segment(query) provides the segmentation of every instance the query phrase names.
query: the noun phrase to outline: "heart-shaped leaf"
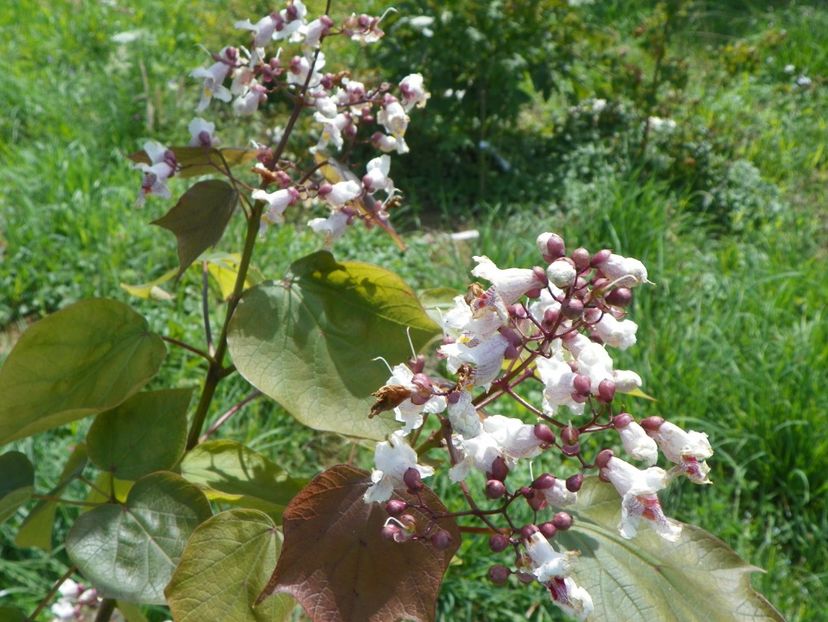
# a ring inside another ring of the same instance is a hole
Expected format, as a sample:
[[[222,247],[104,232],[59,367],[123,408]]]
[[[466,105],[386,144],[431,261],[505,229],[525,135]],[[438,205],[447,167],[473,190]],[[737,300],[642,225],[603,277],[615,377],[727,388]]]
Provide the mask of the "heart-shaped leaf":
[[[123,480],[135,480],[149,473],[171,468],[179,461],[185,449],[187,432],[187,421],[186,414],[192,394],[192,389],[171,389],[136,394],[112,410],[98,415],[89,430],[87,437],[89,459],[97,466]]]
[[[15,538],[15,544],[20,547],[36,547],[48,552],[52,550],[52,536],[55,514],[58,503],[56,501],[44,499],[39,502],[28,515],[21,526]],[[71,453],[64,467],[57,485],[49,491],[48,497],[59,497],[66,486],[79,476],[87,464],[87,453],[85,444],[78,444]]]
[[[184,178],[226,171],[225,162],[230,168],[255,161],[259,151],[255,149],[227,148],[217,149],[198,146],[179,146],[169,148],[175,154],[178,167],[177,176]],[[137,163],[151,164],[149,157],[143,150],[127,156],[133,161]]]
[[[382,418],[368,419],[367,415],[374,400],[370,395],[386,382],[390,372],[377,357],[383,357],[393,365],[411,357],[407,329],[415,348],[421,347],[438,332],[438,327],[426,314],[412,290],[395,274],[373,265],[356,262],[336,262],[329,252],[319,252],[299,260],[291,268],[293,278],[288,281],[263,283],[247,291],[236,309],[229,331],[229,350],[238,370],[254,386],[280,403],[290,414],[309,427],[363,438],[380,439],[397,426],[392,420]]]
[[[238,201],[238,194],[232,186],[223,180],[206,180],[197,183],[188,189],[173,208],[161,218],[151,223],[169,230],[176,236],[178,243],[179,268],[178,272],[179,276],[206,250],[220,240]]]
[[[200,490],[173,473],[159,472],[147,476],[136,482],[130,491],[125,504],[104,504],[80,516],[67,536],[66,546],[70,559],[103,596],[148,604],[164,604],[163,591],[180,559],[188,538],[194,529],[211,515],[209,503]]]
[[[281,595],[254,607],[255,600],[267,582],[281,549],[282,538],[273,522],[267,515],[255,510],[237,509],[217,514],[196,529],[189,540],[179,565],[165,591],[174,619],[178,622],[202,622],[206,620],[220,620],[224,622],[277,622],[288,619],[295,603],[289,596]]]
[[[22,452],[12,451],[0,455],[0,524],[14,514],[19,507],[29,500],[34,490],[34,470],[30,461]]]
[[[720,621],[782,622],[782,615],[751,587],[749,574],[760,570],[747,564],[723,542],[698,527],[685,524],[678,543],[667,542],[648,529],[642,529],[632,541],[619,536],[620,499],[611,486],[590,477],[578,494],[578,505],[573,511],[575,522],[572,528],[556,537],[562,546],[582,553],[573,567],[577,583],[588,590],[594,599],[595,611],[589,619],[598,622],[648,622]]]
[[[184,478],[202,488],[209,498],[261,510],[278,518],[291,499],[299,492],[304,483],[287,477],[283,470],[262,455],[232,440],[216,440],[203,443],[190,450],[181,462],[181,473]]]
[[[78,302],[34,324],[22,336],[0,370],[0,444],[35,434],[83,417],[113,408],[144,386],[157,372],[166,352],[162,339],[149,331],[146,320],[127,306],[117,301],[98,299]]]
[[[284,545],[277,566],[260,599],[274,593],[286,593],[296,598],[314,622],[383,622],[402,619],[423,622],[434,620],[438,593],[442,578],[460,541],[460,534],[453,519],[440,519],[437,527],[448,531],[452,539],[450,547],[442,551],[421,540],[396,543],[381,537],[381,530],[388,516],[381,504],[366,504],[362,497],[371,482],[369,473],[346,465],[338,465],[317,476],[290,504],[283,515]],[[433,493],[426,487],[419,498],[437,515],[447,510]],[[425,531],[430,523],[426,513],[410,508],[420,530]],[[405,493],[399,496],[411,503],[418,503],[417,499]]]

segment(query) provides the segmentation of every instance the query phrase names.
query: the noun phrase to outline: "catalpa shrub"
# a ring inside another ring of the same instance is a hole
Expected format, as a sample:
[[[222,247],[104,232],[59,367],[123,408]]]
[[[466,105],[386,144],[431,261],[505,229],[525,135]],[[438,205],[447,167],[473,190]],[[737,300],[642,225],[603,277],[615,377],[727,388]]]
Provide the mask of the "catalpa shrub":
[[[625,397],[645,396],[638,373],[618,368],[609,352],[634,346],[637,325],[626,316],[634,291],[650,282],[642,262],[605,250],[567,249],[560,235],[540,233],[537,267],[502,267],[479,255],[468,290],[429,315],[402,278],[378,266],[338,259],[324,250],[296,260],[287,274],[263,281],[252,268],[253,253],[290,211],[315,210],[308,222],[327,248],[353,225],[381,228],[402,248],[389,216],[402,198],[390,176],[396,155],[409,151],[404,138],[411,116],[430,96],[420,74],[413,71],[398,84],[361,82],[345,69],[332,70],[321,48],[333,36],[373,45],[383,37],[381,17],[355,14],[337,21],[328,13],[311,20],[303,3],[295,0],[263,17],[236,22],[242,39],[217,51],[191,75],[201,88],[188,140],[149,141],[133,158],[142,176],[137,202],[149,211],[171,196],[169,178],[198,178],[155,223],[176,235],[180,265],[154,282],[125,288],[143,298],[170,298],[165,286],[191,268],[203,273],[203,344],[193,344],[152,332],[146,320],[124,303],[103,299],[78,302],[33,325],[21,338],[0,371],[0,444],[11,443],[85,417],[94,417],[84,442],[77,444],[52,490],[34,492],[34,468],[24,452],[9,450],[0,457],[0,520],[28,511],[17,533],[16,546],[52,550],[55,510],[60,504],[83,506],[63,543],[71,564],[28,619],[81,620],[144,619],[138,604],[168,605],[175,621],[248,622],[290,619],[297,605],[315,622],[433,620],[442,579],[465,533],[502,557],[485,580],[508,589],[545,590],[552,606],[579,620],[781,620],[780,615],[749,586],[750,568],[713,535],[670,519],[657,494],[678,478],[709,485],[707,462],[714,453],[707,435],[653,416],[639,421],[623,407]],[[374,445],[373,471],[340,464],[305,482],[238,441],[210,437],[261,394],[273,399],[302,424]],[[242,147],[223,146],[208,112],[225,104],[239,117],[278,115],[285,103],[290,111],[280,130]],[[145,389],[162,365],[169,344],[203,360],[205,374],[198,399],[190,388]],[[236,373],[253,385],[250,395],[220,414],[213,402],[217,386]],[[239,254],[212,251],[233,218],[246,221]],[[310,146],[291,143],[297,122],[304,113],[317,130]],[[443,501],[424,482],[440,478],[453,493]],[[211,306],[223,307],[222,326],[211,327]],[[24,620],[24,613],[6,607],[3,619]],[[373,148],[373,157],[359,163],[353,155]]]

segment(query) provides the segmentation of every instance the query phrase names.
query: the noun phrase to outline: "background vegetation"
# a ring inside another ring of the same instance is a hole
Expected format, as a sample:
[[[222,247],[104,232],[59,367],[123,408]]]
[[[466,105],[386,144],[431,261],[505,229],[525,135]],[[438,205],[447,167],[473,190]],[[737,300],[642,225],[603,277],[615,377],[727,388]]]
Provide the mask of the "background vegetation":
[[[677,486],[664,502],[671,514],[715,532],[752,563],[768,571],[753,582],[790,620],[817,621],[828,617],[828,553],[823,541],[828,530],[828,353],[826,211],[828,171],[828,7],[819,2],[706,1],[658,3],[641,0],[599,0],[579,7],[554,1],[405,0],[385,23],[389,37],[380,49],[366,51],[351,61],[393,80],[418,69],[427,76],[433,102],[411,125],[411,155],[397,160],[392,175],[407,194],[408,206],[395,216],[411,247],[402,255],[383,235],[353,230],[335,249],[338,255],[372,261],[400,272],[415,288],[464,285],[471,254],[488,254],[496,263],[535,264],[534,236],[549,229],[593,250],[606,246],[645,260],[657,285],[638,296],[632,316],[640,325],[639,343],[622,362],[640,372],[656,402],[637,401],[627,406],[637,417],[658,414],[708,432],[715,448],[711,488]],[[17,0],[0,8],[0,188],[0,360],[31,321],[80,299],[96,295],[127,299],[119,284],[149,281],[176,265],[175,246],[163,231],[145,224],[167,209],[160,201],[133,209],[139,179],[125,158],[148,137],[183,139],[198,90],[185,74],[205,60],[205,50],[235,39],[231,21],[265,13],[264,2],[57,1]],[[483,577],[490,562],[485,544],[469,539],[458,554],[462,565],[450,569],[439,606],[442,620],[552,620],[557,615],[544,594],[535,589],[492,589]],[[302,429],[276,407],[261,401],[222,430],[306,476],[346,458],[352,449],[343,439]],[[65,554],[59,544],[51,554],[13,547],[20,516],[0,528],[0,605],[13,603],[30,611],[65,568]],[[187,274],[169,303],[130,300],[165,335],[198,340],[198,275]],[[71,446],[83,438],[88,421],[14,444],[34,460],[41,490],[54,484]],[[255,259],[264,275],[278,277],[290,261],[320,244],[300,226],[270,230]],[[156,383],[189,386],[200,381],[198,362],[174,352]],[[245,387],[226,383],[220,401],[227,406],[244,395]],[[219,132],[227,145],[244,138],[219,118]],[[477,228],[479,239],[454,243],[448,232]],[[674,130],[645,122],[651,116],[674,120]],[[55,542],[61,542],[67,520],[59,511]],[[362,3],[355,10],[378,10],[378,2]],[[221,250],[235,249],[229,234]],[[436,17],[429,25],[410,17]]]

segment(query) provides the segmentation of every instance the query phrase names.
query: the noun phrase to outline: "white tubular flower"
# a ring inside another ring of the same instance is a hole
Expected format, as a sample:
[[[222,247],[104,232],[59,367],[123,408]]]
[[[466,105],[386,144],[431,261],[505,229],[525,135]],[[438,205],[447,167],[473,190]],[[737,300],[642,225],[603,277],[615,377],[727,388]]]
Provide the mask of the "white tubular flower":
[[[590,378],[592,391],[597,391],[599,384],[606,379],[613,379],[613,362],[603,345],[594,342],[582,334],[576,334],[573,338],[564,342],[564,346],[571,352],[575,360],[579,373]]]
[[[333,25],[333,21],[328,15],[324,15],[308,23],[302,30],[304,37],[303,45],[308,48],[314,49],[319,47],[322,38],[328,34]]]
[[[328,246],[341,237],[349,224],[350,216],[340,210],[334,210],[328,218],[317,218],[309,220],[307,224],[314,232],[325,236],[325,242]]]
[[[536,362],[536,367],[544,386],[543,402],[542,406],[545,414],[554,415],[560,406],[566,406],[575,413],[582,414],[584,405],[575,401],[572,397],[574,390],[574,380],[576,375],[558,352],[548,359],[539,356]]]
[[[390,134],[395,138],[400,139],[404,136],[410,119],[409,118],[399,101],[391,96],[387,97],[382,109],[377,116],[377,120],[386,130]]]
[[[385,33],[379,28],[379,24],[383,16],[379,17],[374,17],[364,14],[359,15],[353,14],[343,23],[342,31],[353,40],[363,44],[368,44],[377,42]]]
[[[605,313],[599,322],[594,325],[595,331],[605,344],[614,347],[624,350],[630,347],[636,343],[636,334],[638,326],[635,322],[626,319],[621,321],[617,320],[614,316],[609,313]]]
[[[390,171],[391,158],[387,155],[383,155],[369,161],[366,166],[367,171],[366,175],[362,178],[363,185],[369,193],[373,193],[379,190],[383,190],[390,195],[394,189],[394,182],[388,175]]]
[[[673,542],[677,541],[681,533],[681,525],[665,516],[656,493],[667,486],[668,476],[664,470],[658,467],[652,467],[641,470],[617,457],[611,457],[601,472],[602,476],[611,482],[622,498],[621,517],[619,532],[623,538],[632,539],[637,533],[640,518],[646,519],[655,532],[666,540]]]
[[[709,442],[707,434],[693,431],[686,431],[669,422],[665,421],[657,429],[648,432],[669,461],[677,465],[679,470],[695,483],[700,484],[711,484],[708,476],[710,469],[705,460],[713,456],[713,450]]]
[[[272,193],[268,193],[260,189],[255,190],[251,193],[251,197],[255,200],[260,200],[268,203],[268,208],[263,217],[271,224],[281,224],[283,221],[283,215],[287,207],[295,203],[299,198],[299,193],[295,188],[291,188],[281,189]]]
[[[424,90],[424,80],[421,74],[417,73],[406,76],[400,83],[400,90],[402,97],[402,104],[406,113],[415,107],[421,108],[425,106],[427,101],[430,97],[430,93]]]
[[[232,106],[235,113],[240,116],[248,116],[254,114],[258,109],[259,105],[267,100],[267,89],[255,80],[251,80],[247,85],[247,87],[233,102]]]
[[[538,289],[545,286],[546,282],[532,269],[513,268],[503,269],[498,268],[487,256],[473,256],[478,265],[472,271],[472,275],[490,281],[506,305],[514,303],[522,296],[533,289]]]
[[[658,448],[655,442],[639,424],[630,418],[629,422],[621,426],[615,425],[620,436],[625,451],[634,459],[643,461],[648,466],[652,466],[657,462],[658,456]]]
[[[381,132],[377,132],[372,135],[372,143],[376,148],[385,153],[395,151],[399,154],[404,154],[409,152],[409,149],[404,139],[386,135]]]
[[[222,84],[235,64],[237,57],[237,52],[234,48],[224,47],[219,54],[219,60],[208,68],[197,68],[190,73],[191,77],[204,79],[201,99],[195,111],[200,113],[208,107],[213,97],[228,103],[231,99],[231,92]]]
[[[50,609],[56,620],[63,621],[76,619],[75,615],[76,611],[75,605],[70,601],[61,599],[51,606]]]
[[[378,443],[375,449],[375,467],[371,475],[372,485],[365,491],[364,498],[366,503],[387,501],[391,496],[396,486],[404,486],[403,478],[406,471],[410,468],[416,469],[423,478],[431,476],[435,470],[431,467],[417,464],[417,454],[408,444],[400,433],[393,433],[387,442]]]
[[[577,274],[575,267],[572,262],[565,258],[561,258],[552,262],[547,269],[548,280],[556,286],[561,288],[568,287],[575,281]]]
[[[484,432],[494,438],[508,464],[513,464],[518,459],[534,457],[540,453],[541,442],[534,433],[534,425],[526,424],[519,419],[498,415],[492,415],[483,420],[482,427]]]
[[[490,472],[495,459],[501,455],[501,449],[495,438],[481,430],[480,434],[471,438],[464,438],[458,435],[453,436],[453,443],[462,457],[449,471],[449,475],[452,481],[457,482],[464,480],[469,474],[473,467],[484,473]]]
[[[322,112],[317,112],[313,115],[315,120],[323,124],[323,128],[314,151],[323,149],[331,143],[337,151],[341,149],[344,143],[344,139],[342,133],[345,128],[353,122],[350,115],[343,113],[335,114],[333,118],[325,116]]]
[[[576,503],[577,499],[577,493],[569,491],[566,487],[565,482],[556,478],[554,482],[553,486],[542,491],[548,503],[552,506],[559,508],[570,506]]]
[[[564,612],[582,622],[586,621],[595,608],[589,592],[585,588],[578,586],[571,577],[564,577],[562,578],[553,578],[547,586],[550,592],[551,599]]]
[[[273,39],[277,41],[287,39],[294,42],[301,40],[303,36],[302,32],[305,27],[305,20],[307,13],[307,7],[299,0],[294,0],[289,6],[279,12]]]
[[[618,286],[633,287],[645,283],[649,283],[647,270],[643,263],[637,259],[624,257],[616,254],[611,254],[607,260],[598,266],[603,274]]]
[[[254,37],[253,42],[253,47],[264,47],[272,39],[277,23],[273,13],[262,18],[254,25],[250,20],[236,21],[233,26],[238,29],[242,29],[251,31]]]
[[[291,61],[287,75],[287,83],[303,86],[308,78],[308,74],[310,71],[313,56],[306,55],[294,57]],[[316,87],[322,79],[322,75],[320,71],[325,65],[325,56],[320,50],[309,83],[309,88]]]
[[[218,142],[214,134],[215,130],[215,124],[207,121],[197,116],[189,122],[188,129],[191,135],[189,146],[199,146],[209,148],[213,146]]]
[[[492,382],[499,374],[505,357],[506,348],[510,345],[508,340],[499,333],[495,333],[488,337],[483,339],[471,337],[461,337],[453,343],[442,345],[438,351],[447,358],[447,367],[451,373],[455,373],[465,363],[471,364],[475,367],[474,382],[475,386],[485,386]]]
[[[526,543],[526,549],[533,564],[533,572],[540,583],[544,584],[550,591],[551,598],[564,612],[581,620],[585,620],[593,609],[593,602],[588,592],[576,584],[570,577],[572,560],[577,554],[570,552],[558,553],[541,533],[537,532],[529,537]]]
[[[453,338],[458,338],[463,335],[473,338],[481,339],[489,337],[507,322],[508,314],[502,302],[492,296],[491,304],[477,304],[474,309],[468,304],[463,296],[456,296],[454,300],[454,306],[446,312],[442,319],[444,333]],[[484,294],[484,298],[490,295]]]
[[[322,91],[314,100],[314,107],[317,109],[319,116],[314,115],[315,120],[322,122],[328,122],[321,119],[332,119],[336,117],[338,113],[338,109],[336,100]]]
[[[472,401],[472,395],[470,391],[462,390],[459,398],[455,403],[449,402],[447,406],[447,414],[453,430],[459,434],[466,438],[472,438],[477,436],[481,433],[482,429],[481,423],[475,407]]]
[[[330,204],[335,207],[340,207],[359,196],[364,192],[362,187],[357,181],[351,180],[336,183],[331,186],[329,190],[326,188],[324,193],[320,188],[320,195]]]
[[[76,582],[71,579],[66,579],[60,586],[58,591],[63,598],[68,599],[75,599],[81,594],[81,590],[80,586]]]
[[[615,384],[616,391],[623,393],[628,393],[642,386],[642,379],[636,372],[629,370],[615,370],[612,375],[612,379]]]
[[[144,150],[150,160],[151,164],[140,163],[135,166],[143,172],[142,188],[137,201],[137,205],[142,206],[147,195],[153,194],[165,198],[170,198],[170,192],[167,183],[167,179],[174,175],[177,166],[175,154],[165,146],[155,141],[147,141],[144,145]]]
[[[404,427],[401,433],[405,436],[422,425],[424,413],[436,414],[445,411],[447,405],[445,397],[433,395],[419,404],[414,403],[410,397],[394,408],[396,420],[403,423]],[[392,375],[386,383],[386,385],[403,387],[416,395],[423,393],[423,387],[415,382],[415,375],[406,364],[397,364],[392,371]]]

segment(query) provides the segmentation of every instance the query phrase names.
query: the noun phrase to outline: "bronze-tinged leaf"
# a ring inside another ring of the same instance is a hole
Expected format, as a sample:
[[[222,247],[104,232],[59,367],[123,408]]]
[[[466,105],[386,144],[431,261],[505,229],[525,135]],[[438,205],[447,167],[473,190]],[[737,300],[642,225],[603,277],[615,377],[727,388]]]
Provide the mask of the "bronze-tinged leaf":
[[[188,189],[173,208],[165,215],[152,223],[171,231],[178,239],[179,277],[199,255],[220,240],[238,201],[238,193],[230,184],[221,180],[205,180],[197,183]]]
[[[388,516],[381,504],[365,504],[363,494],[371,482],[368,472],[346,465],[338,465],[320,474],[291,501],[283,515],[284,544],[275,571],[258,601],[273,593],[286,593],[296,598],[313,622],[386,622],[390,620],[434,621],[436,612],[436,602],[442,578],[460,541],[460,534],[453,519],[441,519],[438,525],[452,535],[452,544],[447,550],[439,551],[429,543],[421,541],[398,543],[381,538],[381,529]],[[426,488],[420,493],[424,502],[434,513],[445,513],[446,509],[434,493]],[[425,527],[428,522],[426,514],[411,509],[419,526]],[[404,492],[400,497],[412,502],[416,500]]]
[[[258,153],[257,149],[227,148],[219,149],[196,146],[178,146],[169,148],[175,154],[178,167],[176,175],[184,178],[226,171],[225,162],[230,168],[255,161]],[[150,164],[149,156],[142,150],[128,155],[132,162]]]

